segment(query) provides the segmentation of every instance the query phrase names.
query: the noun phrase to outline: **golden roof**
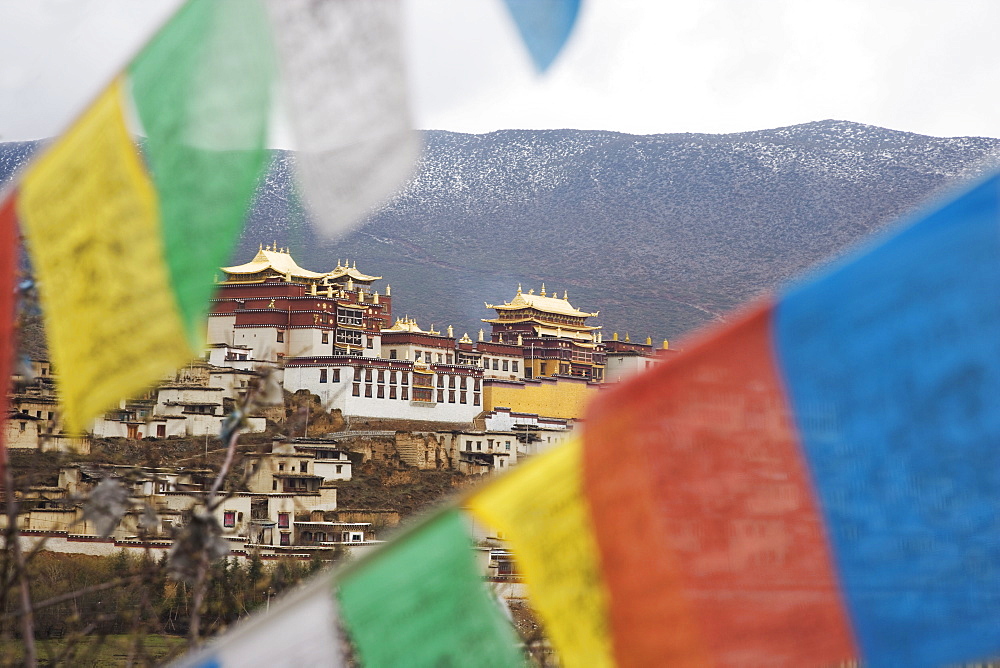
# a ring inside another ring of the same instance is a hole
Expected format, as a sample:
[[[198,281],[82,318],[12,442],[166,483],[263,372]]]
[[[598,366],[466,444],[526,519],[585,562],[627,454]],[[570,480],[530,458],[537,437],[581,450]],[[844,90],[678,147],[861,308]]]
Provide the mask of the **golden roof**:
[[[370,282],[381,279],[381,276],[372,276],[364,274],[356,269],[356,260],[352,265],[346,259],[342,266],[339,258],[337,267],[326,275],[329,279],[337,279],[345,276],[357,281],[364,282]]]
[[[429,334],[433,332],[427,332],[419,328],[415,320],[408,318],[397,318],[394,324],[391,328],[381,330],[382,333],[401,332],[424,333]]]
[[[287,276],[314,280],[327,279],[333,280],[345,277],[356,281],[368,283],[383,278],[380,276],[372,276],[364,274],[356,269],[356,260],[353,264],[345,260],[342,265],[338,259],[337,267],[330,272],[324,273],[309,271],[299,266],[291,256],[288,249],[280,249],[276,246],[261,247],[255,257],[250,262],[235,266],[221,268],[228,274],[255,274],[270,269]]]
[[[584,318],[597,316],[599,312],[590,313],[581,311],[575,308],[569,303],[567,294],[562,298],[547,296],[543,285],[540,295],[535,295],[533,290],[523,294],[520,285],[514,299],[501,305],[486,304],[487,308],[498,310],[517,310],[531,308],[547,313]]]
[[[323,279],[326,274],[311,271],[301,268],[294,260],[289,253],[283,250],[273,250],[261,248],[253,260],[245,264],[222,268],[228,274],[251,274],[263,272],[268,269],[272,269],[282,274],[300,278],[315,279]]]
[[[509,324],[532,323],[551,328],[560,327],[566,331],[571,331],[576,332],[601,330],[603,326],[594,326],[578,324],[561,324],[557,325],[539,318],[530,316],[518,318],[498,318],[488,319],[484,318],[480,321],[491,324]]]

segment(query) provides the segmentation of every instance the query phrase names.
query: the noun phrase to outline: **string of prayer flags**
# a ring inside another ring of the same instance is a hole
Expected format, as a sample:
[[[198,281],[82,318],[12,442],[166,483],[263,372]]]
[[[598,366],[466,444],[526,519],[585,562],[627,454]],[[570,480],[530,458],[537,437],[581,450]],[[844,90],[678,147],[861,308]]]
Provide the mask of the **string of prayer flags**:
[[[320,665],[335,668],[346,665],[343,642],[338,629],[338,619],[330,574],[325,574],[313,579],[308,584],[284,596],[265,613],[254,615],[241,622],[200,651],[186,656],[173,665],[177,668],[240,668],[248,666],[301,666]]]
[[[545,72],[555,60],[571,34],[580,9],[581,0],[503,0],[511,15],[536,68],[541,72]]]
[[[215,270],[230,254],[263,163],[270,81],[265,16],[257,5],[236,0],[194,0],[188,2],[78,121],[25,172],[17,197],[17,207],[37,278],[53,362],[60,371],[60,393],[68,429],[82,431],[89,419],[186,362],[198,352]],[[128,111],[133,106],[148,137],[140,156],[130,134]]]
[[[266,5],[273,30],[281,68],[282,98],[298,145],[295,157],[297,184],[319,230],[329,237],[339,236],[370,213],[373,207],[401,186],[410,177],[421,148],[418,134],[412,129],[407,102],[400,5],[399,0],[268,0]]]
[[[455,508],[433,518],[379,551],[338,578],[338,596],[341,616],[363,666],[516,666],[524,663],[513,628],[489,594],[474,560],[467,519]]]
[[[941,666],[1000,657],[1000,470],[997,452],[1000,434],[1000,254],[1000,176],[993,176],[867,250],[792,286],[722,330],[704,338],[656,370],[601,396],[588,412],[584,456],[584,484],[605,575],[616,656],[621,665],[658,661],[722,665],[837,665],[856,657],[869,666]],[[655,628],[672,626],[674,611],[661,611],[665,598],[682,601],[694,623],[687,649]]]
[[[60,369],[60,396],[67,429],[81,432],[93,417],[146,387],[200,353],[215,270],[227,261],[238,238],[259,177],[268,158],[265,143],[274,107],[272,93],[281,72],[291,118],[300,138],[302,188],[321,228],[331,235],[345,229],[406,179],[419,149],[406,114],[398,1],[341,0],[189,0],[85,113],[23,176],[15,203],[37,276],[53,363]]]

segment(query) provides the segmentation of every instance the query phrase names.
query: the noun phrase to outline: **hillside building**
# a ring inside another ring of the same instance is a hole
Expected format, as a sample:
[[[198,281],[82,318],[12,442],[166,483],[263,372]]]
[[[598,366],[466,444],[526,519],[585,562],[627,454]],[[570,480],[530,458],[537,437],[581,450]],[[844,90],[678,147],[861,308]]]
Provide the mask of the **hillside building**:
[[[601,382],[604,377],[604,354],[601,346],[600,327],[586,324],[588,318],[597,316],[598,312],[590,313],[574,308],[570,303],[566,291],[562,298],[547,295],[544,283],[538,296],[533,289],[525,294],[519,286],[513,300],[497,305],[485,304],[498,313],[496,318],[482,320],[492,326],[491,340],[502,344],[513,344],[521,348],[526,364],[524,376],[530,378],[564,376],[584,379],[588,381]]]

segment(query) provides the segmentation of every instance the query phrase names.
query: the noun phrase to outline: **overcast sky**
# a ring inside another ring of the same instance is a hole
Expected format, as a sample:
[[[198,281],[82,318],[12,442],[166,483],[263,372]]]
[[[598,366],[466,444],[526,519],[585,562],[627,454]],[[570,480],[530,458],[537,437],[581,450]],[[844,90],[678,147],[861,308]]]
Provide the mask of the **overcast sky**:
[[[472,132],[509,128],[570,128],[615,130],[636,133],[679,132],[724,132],[768,128],[828,118],[844,119],[935,135],[982,135],[1000,137],[1000,52],[994,47],[1000,19],[1000,1],[979,0],[585,0],[578,26],[562,57],[544,78],[535,75],[499,0],[405,0],[412,106],[417,127]],[[177,0],[0,0],[0,141],[53,135],[72,117],[177,4]]]

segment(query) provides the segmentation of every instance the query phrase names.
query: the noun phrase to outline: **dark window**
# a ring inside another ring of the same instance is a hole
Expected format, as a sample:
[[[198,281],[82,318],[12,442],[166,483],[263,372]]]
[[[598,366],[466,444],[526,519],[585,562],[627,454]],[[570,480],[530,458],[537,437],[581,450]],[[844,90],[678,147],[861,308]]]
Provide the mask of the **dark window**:
[[[502,368],[504,371],[508,371],[508,360],[503,360],[502,364]]]
[[[402,372],[401,375],[401,384],[406,385],[409,383],[409,376],[408,372]]]
[[[453,375],[449,377],[449,387],[451,388],[455,388],[456,386],[456,377]]]
[[[352,396],[360,396],[360,383],[353,383],[352,386]]]
[[[276,491],[277,489],[277,480],[272,480],[272,491]]]
[[[390,384],[396,384],[397,380],[397,375],[396,371],[390,371],[389,380]]]
[[[519,370],[519,365],[518,361],[513,361],[512,364],[512,371],[514,372],[518,372]]]
[[[460,391],[460,403],[462,404],[466,404],[467,402],[467,395],[466,391]]]
[[[479,391],[481,386],[480,383],[480,378],[479,380],[478,378],[474,380],[474,390]]]
[[[368,398],[372,397],[372,385],[369,383],[365,385],[365,397],[369,397]]]
[[[278,513],[278,524],[279,528],[289,528],[289,513]]]
[[[450,389],[449,394],[449,403],[455,403],[456,398],[455,395],[455,391]]]
[[[385,394],[385,386],[383,385],[378,385],[377,388],[377,398],[384,398]]]
[[[280,536],[280,540],[279,542],[281,546],[286,546],[290,545],[290,536],[289,532],[281,532]]]
[[[499,370],[499,360],[495,358],[492,361],[492,366],[493,370]]]
[[[340,474],[342,473],[342,470],[343,466],[341,465],[335,465],[335,473]],[[508,450],[509,448],[509,443],[508,445]]]
[[[302,461],[299,468],[301,473],[307,473],[308,463],[309,462]]]
[[[390,349],[389,352],[389,359],[397,359],[397,351],[394,349]]]
[[[332,382],[340,382],[340,369],[333,369],[332,372]]]
[[[224,511],[224,527],[231,528],[235,526],[235,511]]]
[[[327,379],[328,373],[327,369],[320,369],[319,378],[319,382],[322,383],[328,383]]]
[[[474,405],[478,406],[481,404],[480,393],[476,392],[475,394],[474,392]]]
[[[365,370],[365,381],[369,383],[372,382],[372,371],[370,368]]]
[[[404,400],[408,400],[408,394],[409,392],[408,387],[402,387],[401,390],[401,399]]]
[[[467,378],[463,376],[464,377],[461,377],[460,385],[460,389],[467,389]]]
[[[374,337],[368,335],[367,340],[366,347],[369,349],[373,349],[373,345]]]
[[[392,399],[396,399],[397,397],[397,390],[396,386],[390,386],[390,391],[389,398]]]
[[[384,383],[385,381],[385,375],[383,370],[378,370],[377,375],[377,382],[380,383]]]
[[[284,332],[279,330],[276,335],[276,341],[279,342],[284,342]]]
[[[321,335],[321,343],[324,344],[328,344],[329,342],[329,333],[324,331]]]
[[[443,403],[444,401],[444,390],[438,390],[437,395],[437,402],[439,403]]]

